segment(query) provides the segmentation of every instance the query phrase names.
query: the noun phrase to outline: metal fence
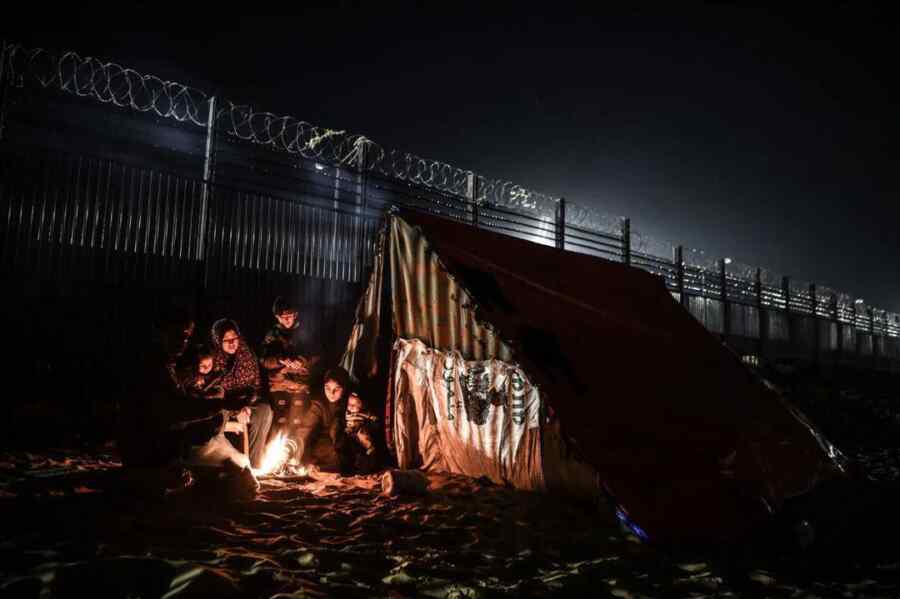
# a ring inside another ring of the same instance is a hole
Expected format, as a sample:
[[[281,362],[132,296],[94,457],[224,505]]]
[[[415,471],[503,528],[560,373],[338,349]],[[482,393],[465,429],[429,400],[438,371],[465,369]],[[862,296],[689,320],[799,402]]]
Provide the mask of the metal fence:
[[[742,352],[800,357],[832,353],[847,358],[867,358],[880,367],[900,360],[900,316],[855,301],[851,295],[722,259],[711,259],[700,251],[660,243],[631,230],[629,219],[612,218],[562,199],[436,161],[384,148],[367,138],[262,111],[209,95],[200,90],[71,52],[57,54],[4,42],[0,78],[0,204],[3,208],[2,267],[7,273],[47,279],[68,278],[173,288],[193,284],[224,291],[264,272],[359,283],[365,275],[379,219],[386,207],[398,204],[561,249],[621,261],[661,276],[675,298],[711,331],[733,339]]]

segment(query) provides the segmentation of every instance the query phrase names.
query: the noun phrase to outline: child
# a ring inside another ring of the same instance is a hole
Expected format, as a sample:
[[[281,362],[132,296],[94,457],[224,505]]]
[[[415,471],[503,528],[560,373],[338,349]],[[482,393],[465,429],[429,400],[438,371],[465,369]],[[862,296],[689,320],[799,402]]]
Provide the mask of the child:
[[[219,373],[213,373],[214,354],[210,347],[200,347],[197,352],[195,361],[182,383],[186,393],[195,397],[201,397],[209,399],[224,399],[224,392],[219,383]]]
[[[377,420],[375,416],[365,411],[363,401],[355,392],[348,397],[345,415],[345,422],[344,437],[341,444],[341,472],[345,475],[370,474],[378,470],[379,461],[376,447],[373,440],[372,428]]]
[[[268,387],[269,395],[274,414],[274,432],[285,431],[290,437],[295,437],[310,403],[310,375],[319,358],[310,354],[310,347],[305,338],[306,330],[301,327],[299,309],[295,304],[280,297],[275,300],[272,311],[275,321],[273,328],[265,335],[259,354],[261,369]]]

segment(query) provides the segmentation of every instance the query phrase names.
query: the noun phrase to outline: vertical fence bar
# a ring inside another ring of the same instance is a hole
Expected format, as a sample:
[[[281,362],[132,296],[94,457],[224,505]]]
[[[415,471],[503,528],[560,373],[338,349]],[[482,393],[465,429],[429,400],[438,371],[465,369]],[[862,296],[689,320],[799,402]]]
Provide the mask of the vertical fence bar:
[[[783,275],[781,289],[783,298],[785,303],[784,312],[785,320],[787,328],[787,341],[788,345],[792,345],[793,341],[791,311],[790,277]]]
[[[364,138],[359,138],[360,148],[358,155],[358,165],[360,172],[360,199],[362,218],[357,220],[354,224],[355,229],[353,233],[356,247],[353,252],[353,259],[356,263],[352,271],[351,280],[356,281],[361,280],[366,267],[364,250],[366,238],[365,224],[368,205],[367,197],[368,185],[368,140]]]
[[[623,260],[626,265],[631,265],[631,239],[630,218],[624,218],[621,222],[621,232],[623,247]]]
[[[683,254],[683,246],[679,245],[673,248],[673,259],[676,270],[676,284],[679,296],[679,301],[681,305],[687,307],[688,303],[685,293],[685,274]]]
[[[367,167],[368,163],[367,157],[368,151],[368,140],[364,138],[359,138],[360,148],[358,154],[358,166],[360,173],[360,184],[359,195],[363,213],[364,213],[368,206],[367,201],[368,173]]]
[[[560,198],[557,206],[556,217],[556,247],[561,250],[565,250],[565,237],[566,215],[566,202],[565,198]]]
[[[782,278],[781,290],[782,294],[785,304],[785,310],[790,313],[790,303],[791,299],[790,286],[790,277],[784,275]]]
[[[754,288],[755,304],[757,309],[758,327],[758,353],[761,362],[767,347],[767,342],[769,334],[769,328],[768,313],[763,302],[761,268],[756,268],[754,275]]]
[[[843,343],[842,334],[842,330],[838,314],[838,301],[836,293],[832,293],[830,297],[829,312],[830,323],[833,323],[836,333],[836,344],[835,351],[839,357],[841,352]]]
[[[873,363],[877,358],[875,334],[874,315],[874,307],[869,306],[865,309],[867,310],[869,332],[870,344]]]
[[[815,362],[819,363],[820,343],[820,320],[818,316],[818,302],[816,285],[812,282],[809,286],[809,292],[810,300],[812,303],[812,310],[813,316],[812,320],[813,330],[813,357]]]
[[[467,185],[469,194],[469,198],[472,213],[471,214],[472,224],[475,228],[479,227],[478,193],[478,177],[474,173],[470,172],[467,175]]]
[[[728,292],[726,272],[726,259],[719,259],[719,269],[720,283],[719,292],[722,303],[722,320],[723,318],[722,329],[723,335],[727,338],[731,333],[730,310],[730,305],[728,299]]]
[[[331,217],[332,223],[330,235],[331,239],[327,246],[327,254],[324,258],[326,271],[325,277],[331,279],[337,279],[337,270],[340,204],[342,192],[341,183],[341,168],[336,166],[335,173],[332,210]]]
[[[206,288],[208,284],[209,262],[207,242],[209,203],[215,176],[214,162],[215,158],[216,108],[216,97],[212,96],[209,100],[206,139],[203,172],[203,185],[201,193],[201,199],[198,240],[198,247],[196,259],[202,263],[202,288]]]

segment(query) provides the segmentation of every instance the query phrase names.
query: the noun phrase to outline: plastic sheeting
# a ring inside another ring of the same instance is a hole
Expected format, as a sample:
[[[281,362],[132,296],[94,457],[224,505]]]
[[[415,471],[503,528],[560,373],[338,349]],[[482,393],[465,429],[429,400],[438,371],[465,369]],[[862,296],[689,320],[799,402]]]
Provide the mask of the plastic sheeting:
[[[543,489],[540,423],[540,394],[519,367],[499,360],[466,361],[458,351],[444,352],[431,349],[419,340],[398,339],[394,346],[393,390],[394,406],[394,439],[399,467],[403,469],[420,468],[427,472],[450,472],[476,477],[487,476],[497,484],[509,484],[522,489]]]
[[[618,505],[655,541],[731,540],[753,529],[788,498],[807,491],[820,481],[842,473],[812,431],[708,332],[677,304],[656,276],[619,264],[549,248],[430,216],[405,212],[389,216],[374,279],[361,305],[345,361],[357,376],[370,371],[379,328],[382,337],[416,339],[439,351],[458,351],[467,361],[497,359],[518,364],[540,391],[565,439],[573,440],[565,452],[592,466]],[[391,316],[390,330],[381,322]]]

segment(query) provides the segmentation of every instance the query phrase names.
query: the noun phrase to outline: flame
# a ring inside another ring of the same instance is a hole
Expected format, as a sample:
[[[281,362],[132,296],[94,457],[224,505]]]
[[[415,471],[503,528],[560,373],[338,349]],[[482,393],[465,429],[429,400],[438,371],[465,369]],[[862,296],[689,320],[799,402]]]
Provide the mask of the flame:
[[[261,465],[258,469],[252,470],[256,476],[266,475],[276,471],[282,467],[288,458],[288,446],[287,439],[284,433],[280,433],[267,445]]]

